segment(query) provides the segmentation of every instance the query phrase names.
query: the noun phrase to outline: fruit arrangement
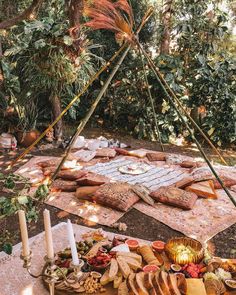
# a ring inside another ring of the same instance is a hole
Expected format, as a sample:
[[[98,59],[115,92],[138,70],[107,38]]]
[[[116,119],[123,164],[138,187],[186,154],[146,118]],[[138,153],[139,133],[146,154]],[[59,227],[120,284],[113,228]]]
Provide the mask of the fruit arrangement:
[[[105,253],[100,250],[97,253],[97,255],[93,257],[88,259],[87,261],[89,265],[90,266],[95,269],[105,269],[110,263],[113,256],[112,253],[106,254],[108,253]]]
[[[203,266],[199,264],[189,263],[182,267],[182,271],[188,279],[189,278],[199,278],[201,273],[201,268],[202,270]]]

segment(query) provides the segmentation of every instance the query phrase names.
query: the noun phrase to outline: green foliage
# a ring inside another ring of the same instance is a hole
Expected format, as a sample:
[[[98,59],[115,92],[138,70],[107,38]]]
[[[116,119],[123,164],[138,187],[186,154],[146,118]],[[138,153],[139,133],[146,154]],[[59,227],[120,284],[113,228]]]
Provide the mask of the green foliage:
[[[5,175],[0,172],[0,184],[2,184],[4,191],[7,190],[9,196],[0,196],[0,219],[4,219],[15,215],[17,211],[21,209],[25,211],[27,220],[29,222],[38,220],[38,215],[39,207],[48,196],[49,192],[48,186],[43,184],[38,187],[36,191],[32,196],[29,192],[31,186],[26,178],[16,174],[11,174]],[[8,254],[11,254],[12,248],[12,242],[11,244],[12,237],[8,231],[1,228],[2,231],[0,239],[0,249],[4,251]]]
[[[38,216],[37,215],[37,207],[36,205],[45,200],[49,193],[49,188],[45,185],[40,185],[32,197],[29,193],[30,185],[27,179],[21,176],[15,174],[11,174],[7,175],[0,174],[0,181],[5,189],[11,194],[7,197],[0,197],[0,219],[4,218],[8,216],[14,215],[18,210],[23,209],[26,211],[26,215],[29,222],[32,220],[37,220]]]
[[[29,22],[25,22],[1,37],[4,39],[4,56],[1,61],[5,80],[4,81],[6,92],[15,103],[20,101],[21,108],[23,113],[27,113],[27,105],[29,101],[38,101],[37,107],[46,105],[42,101],[46,101],[55,94],[62,99],[65,104],[83,87],[95,72],[96,64],[104,61],[98,57],[92,51],[99,46],[95,45],[87,39],[85,30],[81,29],[79,37],[76,40],[72,39],[72,34],[68,31],[69,25],[65,11],[65,5],[64,1],[57,1],[51,0],[45,7],[46,9],[39,19]],[[45,109],[40,109],[37,114],[45,116]],[[74,120],[73,110],[68,113]],[[50,115],[49,111],[46,116]]]
[[[109,89],[106,96],[98,108],[97,113],[103,120],[106,127],[113,126],[113,128],[124,129],[139,138],[144,138],[152,140],[156,140],[156,135],[154,126],[154,122],[152,110],[148,94],[148,86],[155,101],[158,125],[161,131],[162,139],[164,142],[168,142],[170,137],[173,137],[174,134],[178,135],[183,130],[176,114],[165,99],[165,97],[152,72],[147,67],[146,69],[149,85],[146,85],[143,68],[140,56],[138,56],[136,52],[131,52],[129,56],[117,75],[115,80]],[[170,62],[170,58],[158,57],[155,61],[160,68],[164,66],[168,63],[168,67],[164,70],[169,74],[166,77],[171,84],[173,88],[181,94],[184,90],[177,83],[181,73],[179,69],[175,70],[179,62],[177,59]],[[178,70],[178,74],[174,73]]]
[[[192,103],[198,106],[203,105],[206,109],[206,115],[203,119],[203,127],[213,141],[217,143],[220,146],[226,143],[232,143],[236,141],[235,127],[236,115],[236,64],[226,55],[224,54],[217,59],[202,60],[201,65],[196,71],[195,79],[192,84]]]
[[[210,1],[201,2],[195,1],[185,1],[179,0],[176,12],[176,20],[177,24],[175,28],[177,33],[177,46],[176,53],[183,62],[182,71],[182,81],[179,82],[186,88],[188,98],[186,102],[188,107],[193,108],[202,106],[207,111],[200,122],[202,127],[212,140],[219,146],[236,142],[234,123],[235,125],[236,111],[235,104],[236,100],[235,77],[235,62],[232,55],[226,53],[222,53],[222,45],[229,36],[230,32],[229,26],[230,18],[229,14],[220,9],[220,0],[217,4]],[[207,12],[209,3],[213,5],[212,10]],[[228,49],[223,44],[224,52]]]
[[[139,35],[139,39],[143,46],[153,54],[155,62],[178,97],[191,114],[198,107],[204,107],[207,115],[198,122],[213,141],[219,145],[235,143],[234,123],[236,111],[235,106],[235,85],[233,80],[235,73],[233,56],[229,53],[234,49],[231,26],[233,12],[230,1],[211,1],[183,0],[173,1],[172,12],[171,45],[171,54],[167,56],[158,56],[160,41],[162,37],[163,25],[160,20],[161,1],[144,0],[140,1],[130,0],[134,12],[136,29],[139,24],[145,12],[152,3],[155,8],[155,15],[151,17]],[[37,115],[41,120],[50,119],[48,98],[56,93],[62,99],[62,106],[66,105],[85,84],[94,73],[103,60],[96,58],[101,55],[105,60],[109,59],[118,48],[113,33],[105,30],[93,32],[82,31],[75,45],[68,30],[69,26],[66,13],[64,0],[49,0],[44,6],[37,20],[26,22],[16,27],[3,36],[4,56],[1,60],[1,66],[4,74],[6,94],[10,97],[9,104],[18,102],[22,109],[23,114],[26,109],[25,105],[32,100],[38,111]],[[98,108],[96,116],[103,120],[105,125],[114,128],[123,128],[141,138],[155,139],[153,116],[143,75],[142,66],[137,52],[133,52],[125,61],[112,86],[107,92],[106,97]],[[170,105],[152,73],[146,68],[151,92],[154,99],[158,122],[161,132],[163,141],[167,142],[181,134],[188,136],[176,113]],[[96,81],[88,93],[74,106],[67,113],[66,118],[74,121],[83,118],[109,72],[102,74],[100,81]],[[22,0],[11,6],[15,9],[7,9],[13,13],[17,10],[21,11],[29,4],[29,0]],[[95,47],[93,43],[102,45]],[[227,51],[229,54],[221,55]]]
[[[12,243],[12,238],[13,238],[11,233],[8,231],[6,229],[0,237],[0,249],[9,255],[13,254],[12,253],[12,248],[13,250]]]
[[[236,115],[235,104],[235,68],[233,58],[230,54],[222,56],[222,42],[224,50],[227,50],[225,42],[230,33],[229,24],[231,20],[228,13],[220,9],[219,4],[211,1],[205,1],[177,0],[173,9],[173,18],[172,39],[173,47],[170,56],[160,55],[155,58],[155,62],[172,89],[190,113],[197,107],[204,107],[206,111],[205,118],[195,118],[212,140],[218,145],[235,143],[235,119]],[[149,103],[147,92],[143,77],[142,69],[136,53],[125,61],[118,76],[117,80],[109,90],[104,105],[96,112],[108,126],[123,128],[139,137],[154,139],[153,115]],[[188,133],[182,125],[175,111],[170,105],[152,73],[147,68],[148,79],[152,95],[155,101],[157,118],[163,141],[167,142],[181,134],[188,138]],[[160,23],[151,36],[144,46],[148,49],[147,42],[151,51],[155,54],[156,48],[154,47],[153,36],[158,43],[161,37],[156,34],[162,30]],[[135,5],[137,15],[143,14],[144,8],[138,12],[139,6]],[[208,9],[212,3],[212,11]]]

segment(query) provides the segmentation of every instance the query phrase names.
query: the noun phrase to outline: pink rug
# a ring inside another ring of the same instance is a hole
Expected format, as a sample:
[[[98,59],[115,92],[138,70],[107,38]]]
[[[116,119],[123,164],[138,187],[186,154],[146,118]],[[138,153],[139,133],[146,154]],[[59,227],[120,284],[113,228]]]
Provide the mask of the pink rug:
[[[119,211],[96,204],[89,202],[84,202],[79,200],[74,197],[74,193],[56,192],[58,193],[51,193],[48,200],[46,202],[47,204],[68,212],[79,216],[90,222],[108,226],[110,226],[122,217],[124,213]],[[45,178],[40,167],[38,167],[37,163],[49,160],[58,159],[57,157],[45,157],[40,156],[38,157],[34,157],[31,159],[24,165],[15,172],[25,177],[29,178],[32,183],[38,183]],[[35,189],[31,190],[34,191]]]
[[[159,203],[152,207],[142,202],[140,202],[134,205],[134,208],[147,215],[150,216],[176,230],[181,232],[187,236],[194,238],[202,242],[207,241],[218,233],[224,230],[232,225],[236,223],[236,210],[234,206],[228,197],[223,190],[218,190],[218,200],[208,199],[198,199],[193,209],[188,211],[172,207]],[[232,193],[236,198],[236,193]]]
[[[161,222],[178,231],[183,233],[187,236],[193,237],[200,241],[206,241],[208,240],[221,231],[236,223],[236,209],[229,199],[222,190],[218,190],[219,197],[217,200],[203,199],[198,199],[193,210],[188,211],[164,205],[159,203],[152,207],[142,202],[141,201],[134,205],[134,208],[147,215]],[[82,202],[75,198],[73,193],[52,193],[46,203],[50,205],[79,216],[90,222],[93,222],[104,225],[109,226],[118,221],[125,213],[89,202]],[[33,183],[38,182],[43,179],[43,174],[36,164],[37,162],[46,160],[57,159],[54,157],[35,157],[30,160],[16,172],[30,178]],[[168,167],[164,162],[161,167],[173,173],[180,171],[183,173],[183,169],[180,170],[176,165],[174,170],[173,165]],[[95,165],[91,170],[98,169],[95,167],[100,167],[104,168],[110,165],[109,163],[102,165],[104,164]],[[236,193],[232,192],[232,193],[236,198]],[[162,177],[166,177],[165,173]],[[160,167],[160,162],[157,166]]]

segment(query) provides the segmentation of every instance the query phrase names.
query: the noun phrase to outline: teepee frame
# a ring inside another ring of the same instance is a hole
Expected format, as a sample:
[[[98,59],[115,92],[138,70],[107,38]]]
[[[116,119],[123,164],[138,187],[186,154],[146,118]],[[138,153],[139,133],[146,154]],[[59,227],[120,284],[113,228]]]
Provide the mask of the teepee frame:
[[[148,54],[143,48],[138,39],[138,35],[141,30],[154,11],[151,6],[146,13],[138,29],[134,35],[132,42],[134,42],[140,53],[142,59],[145,81],[148,84],[143,57],[147,60],[147,64],[154,74],[170,103],[174,108],[183,124],[184,124],[210,169],[236,208],[236,202],[217,173],[195,136],[193,131],[188,121],[196,128],[219,157],[223,163],[228,165],[217,149],[194,120],[192,118],[185,109],[180,101],[168,84]],[[51,178],[50,184],[55,180],[63,164],[66,161],[77,138],[84,128],[92,115],[101,99],[108,88],[110,83],[123,62],[131,47],[127,40],[123,45],[101,69],[95,74],[78,95],[74,97],[74,98],[56,119],[53,123],[48,126],[48,127],[34,143],[12,162],[11,167],[33,149],[33,148],[46,134],[63,116],[78,99],[86,92],[89,87],[99,76],[103,72],[104,72],[114,59],[119,56],[122,51],[126,48],[122,55],[114,67],[111,73],[107,79],[100,92],[85,117],[81,122],[69,143],[62,159],[56,170]],[[154,123],[159,134],[158,124],[156,120],[156,116],[153,99],[149,89],[149,96],[155,119]],[[163,150],[162,143],[161,146]],[[160,140],[160,133],[159,138]]]

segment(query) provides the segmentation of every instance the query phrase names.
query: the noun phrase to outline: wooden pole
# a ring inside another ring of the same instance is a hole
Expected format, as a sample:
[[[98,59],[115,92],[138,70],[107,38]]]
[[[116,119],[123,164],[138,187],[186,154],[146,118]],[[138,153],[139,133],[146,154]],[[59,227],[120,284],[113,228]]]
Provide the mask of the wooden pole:
[[[170,87],[158,69],[155,65],[153,61],[145,51],[139,42],[137,41],[138,42],[138,46],[141,50],[143,54],[146,58],[147,59],[149,64],[153,67],[155,68],[156,74],[161,81],[169,92],[173,98],[176,102],[179,107],[184,113],[190,121],[194,127],[198,130],[207,142],[219,157],[224,164],[227,165],[228,165],[224,158],[223,157],[211,141],[202,130],[198,124],[194,121],[192,117],[191,117],[183,106],[181,102]]]
[[[158,72],[154,64],[149,62],[150,57],[148,55],[142,47],[140,44],[139,47],[146,58],[147,55],[148,57],[148,63],[150,67],[155,75],[157,80],[161,86],[165,94],[169,100],[169,101],[176,111],[183,124],[185,125],[192,138],[195,142],[198,148],[209,167],[213,174],[216,178],[224,190],[227,195],[230,199],[236,208],[236,201],[230,193],[219,176],[210,162],[207,156],[201,146],[199,142],[196,138],[194,134],[187,121],[182,115],[169,93],[167,91],[164,85],[159,77]]]
[[[64,163],[69,155],[72,148],[77,138],[85,126],[92,115],[101,99],[108,87],[112,79],[118,70],[123,61],[128,53],[131,47],[131,45],[130,44],[119,60],[101,90],[98,96],[89,111],[84,119],[83,119],[78,127],[76,132],[69,143],[65,154],[58,166],[51,179],[51,184],[56,178],[56,177]],[[133,35],[134,39],[136,39],[138,34],[146,23],[154,11],[153,7],[150,7],[145,14],[134,36]],[[122,47],[127,45],[129,43],[127,42],[126,41]]]
[[[54,173],[51,179],[52,183],[54,181],[61,168],[69,155],[72,149],[77,138],[80,134],[84,128],[90,118],[94,112],[98,104],[102,98],[108,87],[113,78],[124,60],[129,51],[131,46],[129,45],[120,58],[115,66],[112,71],[102,88],[99,94],[90,108],[90,109],[83,120],[81,122],[78,127],[76,132],[72,138],[62,159],[60,163]]]
[[[146,73],[145,66],[142,54],[140,54],[141,56],[142,65],[144,74],[144,76],[147,88],[148,88],[148,92],[149,98],[151,104],[152,110],[153,115],[154,123],[158,137],[161,147],[162,152],[164,152],[164,147],[162,143],[161,135],[157,120],[157,117],[155,109],[154,101],[149,87],[148,78]]]
[[[43,137],[47,134],[47,132],[51,130],[58,122],[71,107],[87,90],[92,83],[100,76],[100,74],[106,70],[114,60],[123,50],[126,46],[126,44],[120,47],[120,48],[105,65],[100,68],[100,69],[90,80],[84,87],[80,93],[74,97],[71,101],[62,112],[46,129],[39,137],[38,139],[37,139],[15,159],[14,159],[10,165],[10,167],[12,167],[27,154],[34,148],[36,144],[38,144]]]

